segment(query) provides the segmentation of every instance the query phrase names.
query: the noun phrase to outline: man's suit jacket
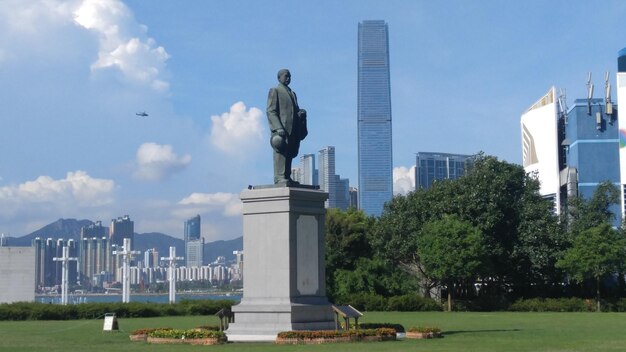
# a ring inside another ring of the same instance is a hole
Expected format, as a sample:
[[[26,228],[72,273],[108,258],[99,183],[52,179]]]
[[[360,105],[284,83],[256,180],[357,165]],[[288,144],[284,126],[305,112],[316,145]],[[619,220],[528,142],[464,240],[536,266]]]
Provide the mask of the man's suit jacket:
[[[296,140],[300,140],[304,138],[300,133],[306,131],[306,126],[301,126],[301,122],[298,116],[299,107],[298,106],[296,94],[283,84],[280,84],[276,87],[270,89],[268,96],[267,111],[267,115],[271,132],[273,133],[280,129],[285,129],[288,139],[295,133],[298,134]]]

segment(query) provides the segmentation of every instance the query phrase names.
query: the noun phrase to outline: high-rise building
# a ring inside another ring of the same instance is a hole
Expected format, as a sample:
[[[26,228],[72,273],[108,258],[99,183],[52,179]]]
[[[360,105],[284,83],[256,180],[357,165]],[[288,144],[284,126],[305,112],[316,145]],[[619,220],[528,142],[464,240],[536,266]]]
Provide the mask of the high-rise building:
[[[154,268],[158,267],[159,262],[159,258],[158,254],[159,254],[156,248],[150,248],[152,249],[147,249],[144,253],[144,257],[143,264],[145,268]]]
[[[319,185],[318,176],[318,171],[315,164],[315,154],[305,154],[300,157],[300,183],[308,185]]]
[[[202,238],[189,240],[186,247],[187,252],[186,259],[186,267],[199,267],[203,265],[204,257],[204,238],[200,237]]]
[[[77,257],[78,249],[74,240],[55,239],[49,238],[44,242],[39,236],[32,240],[32,245],[35,257],[35,286],[39,289],[46,287],[52,287],[61,284],[62,278],[62,267],[58,261],[54,261],[53,258],[58,257],[62,257],[63,253],[63,247],[68,246],[70,257]],[[77,262],[70,262],[68,265],[68,281],[71,286],[77,283]]]
[[[193,256],[192,261],[193,263],[197,263],[198,259],[198,247],[203,248],[203,241],[201,247],[198,242],[201,238],[201,218],[199,214],[189,219],[184,222],[184,240],[185,254],[186,266],[189,267],[190,254]],[[200,261],[203,261],[202,255],[203,251],[200,249]],[[191,250],[195,253],[190,253]]]
[[[560,141],[564,140],[564,130],[559,127],[559,111],[563,110],[556,94],[556,90],[553,86],[549,91],[523,113],[521,117],[522,159],[524,170],[540,180],[540,193],[545,197],[554,201],[555,211],[559,215],[561,210],[560,171],[564,166],[559,161]]]
[[[105,236],[101,237],[81,238],[80,246],[81,250],[79,257],[79,280],[84,287],[100,286],[99,283],[94,284],[94,280],[97,276],[104,274],[105,275],[114,273],[114,259],[109,238]],[[102,280],[96,280],[95,282],[98,282]]]
[[[622,218],[624,218],[626,211],[626,113],[620,115],[618,118],[619,130],[618,134],[619,146],[620,179],[622,199],[621,204],[621,208]],[[618,106],[626,106],[626,48],[622,48],[618,53],[617,88],[617,102]]]
[[[360,207],[366,214],[378,216],[382,213],[384,204],[392,199],[393,195],[392,121],[391,104],[388,28],[387,24],[381,20],[359,22],[358,33],[358,97],[357,108],[358,130],[358,158],[359,196]]]
[[[567,114],[567,123],[565,127],[565,134],[566,138],[561,144],[565,150],[565,162],[568,169],[567,176],[575,175],[575,181],[576,189],[569,189],[586,198],[590,198],[599,184],[605,181],[620,185],[619,152],[619,134],[617,120],[617,109],[614,109],[612,114],[607,114],[604,99],[576,99]],[[622,212],[617,206],[614,210],[618,215]]]
[[[620,132],[618,128],[617,108],[611,103],[610,86],[607,79],[604,98],[592,98],[593,90],[589,81],[589,93],[587,98],[575,100],[573,106],[568,109],[564,95],[557,97],[554,87],[521,116],[523,163],[525,170],[540,181],[540,193],[545,197],[553,200],[556,214],[562,213],[569,197],[578,196],[588,199],[592,196],[599,184],[606,180],[620,186],[620,156]],[[622,211],[616,205],[612,210],[616,216],[614,226],[620,226]]]
[[[464,175],[466,170],[467,164],[471,157],[470,155],[453,154],[445,153],[419,152],[416,155],[415,182],[415,189],[427,189],[431,187],[433,182],[443,180],[450,179],[454,180]]]
[[[319,151],[318,158],[318,173],[320,189],[328,193],[329,197],[325,204],[326,208],[337,208],[343,210],[347,210],[350,202],[349,189],[349,179],[342,179],[335,171],[335,148],[332,146],[327,146]]]
[[[357,209],[358,207],[358,189],[354,187],[349,187],[349,199],[350,199],[349,203],[349,207]]]
[[[336,192],[335,163],[335,148],[332,146],[328,146],[318,151],[318,160],[319,163],[318,167],[319,183],[320,189],[330,194],[329,197],[326,201],[325,204],[327,208],[336,208],[336,204],[337,196]]]
[[[110,240],[112,245],[122,246],[124,238],[128,238],[131,239],[131,249],[134,244],[134,222],[129,219],[131,218],[127,215],[122,216],[111,220],[111,225],[109,233]]]
[[[350,206],[350,192],[349,179],[345,178],[340,178],[340,175],[335,175],[336,183],[336,195],[337,195],[335,204],[337,208],[346,211]]]

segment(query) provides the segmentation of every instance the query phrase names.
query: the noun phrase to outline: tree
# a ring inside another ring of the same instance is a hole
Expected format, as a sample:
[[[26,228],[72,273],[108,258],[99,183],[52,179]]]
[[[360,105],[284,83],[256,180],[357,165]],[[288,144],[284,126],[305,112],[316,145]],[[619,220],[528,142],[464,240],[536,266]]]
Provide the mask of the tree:
[[[566,250],[562,258],[556,263],[557,267],[564,269],[575,281],[580,282],[586,279],[594,279],[596,284],[596,291],[597,311],[600,311],[600,280],[605,276],[616,273],[624,269],[626,265],[626,238],[618,231],[614,229],[607,223],[603,223],[594,227],[584,230],[576,235],[570,248]]]
[[[376,219],[367,216],[361,211],[352,208],[345,212],[338,209],[328,209],[326,219],[326,272],[327,294],[330,298],[345,297],[351,294],[363,292],[369,292],[384,296],[401,295],[414,290],[413,282],[408,278],[404,272],[399,272],[391,263],[380,258],[375,257],[370,243],[372,237],[371,230]]]
[[[418,240],[418,252],[424,267],[431,277],[446,283],[448,290],[448,310],[452,311],[452,295],[455,281],[474,279],[477,275],[477,270],[482,264],[485,252],[482,235],[480,230],[467,221],[461,221],[457,215],[444,215],[442,219],[427,222],[422,228]]]
[[[567,225],[569,234],[572,238],[581,232],[604,223],[611,223],[615,218],[615,214],[612,212],[611,207],[620,203],[620,191],[616,186],[608,181],[599,184],[590,199],[586,199],[581,196],[568,198],[567,210],[565,213],[567,218],[563,219],[563,223]]]
[[[422,226],[429,221],[439,219],[444,214],[457,215],[460,220],[467,221],[480,230],[488,250],[482,266],[478,269],[486,284],[480,292],[485,295],[498,295],[509,291],[512,282],[523,281],[527,273],[520,273],[516,263],[511,260],[515,249],[520,249],[518,242],[525,200],[545,202],[541,197],[526,197],[529,193],[538,192],[538,187],[526,189],[535,185],[521,166],[500,161],[496,158],[480,154],[474,158],[464,177],[454,180],[437,181],[427,190],[420,189],[405,196],[396,196],[387,204],[374,230],[375,235],[372,240],[372,245],[377,255],[385,258],[420,280],[420,287],[425,296],[438,282],[423,267],[418,251],[418,241]],[[541,229],[547,235],[551,229]],[[545,203],[542,209],[546,209]]]
[[[518,237],[515,243],[511,259],[516,273],[514,277],[513,286],[518,296],[549,295],[551,291],[562,291],[561,283],[563,276],[562,270],[556,268],[555,264],[568,244],[566,233],[559,224],[559,220],[553,209],[555,205],[551,200],[543,198],[539,193],[540,182],[532,176],[526,178],[521,205],[520,222],[518,228]]]
[[[326,280],[327,295],[332,298],[336,296],[339,289],[338,284],[337,275],[341,270],[354,271],[360,257],[370,257],[371,253],[371,247],[367,239],[366,231],[373,220],[367,217],[362,211],[356,210],[351,208],[346,212],[336,209],[328,209],[325,222]],[[342,292],[347,290],[343,287]]]

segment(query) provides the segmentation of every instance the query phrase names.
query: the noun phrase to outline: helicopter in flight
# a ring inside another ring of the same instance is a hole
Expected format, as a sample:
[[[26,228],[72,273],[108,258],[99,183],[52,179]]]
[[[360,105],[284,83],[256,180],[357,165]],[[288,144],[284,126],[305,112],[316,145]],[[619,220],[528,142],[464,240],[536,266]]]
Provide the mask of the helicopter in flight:
[[[141,117],[145,117],[150,116],[144,111],[142,112],[140,112],[136,113],[136,115]]]

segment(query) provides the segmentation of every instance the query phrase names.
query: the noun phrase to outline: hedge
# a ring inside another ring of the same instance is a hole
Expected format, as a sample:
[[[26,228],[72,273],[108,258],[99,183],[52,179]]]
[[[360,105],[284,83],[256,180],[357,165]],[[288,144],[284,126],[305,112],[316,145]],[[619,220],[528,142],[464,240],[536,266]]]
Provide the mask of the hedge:
[[[100,318],[106,313],[115,313],[118,318],[141,317],[177,316],[190,315],[211,315],[223,308],[229,308],[237,302],[230,300],[188,300],[175,304],[138,302],[122,303],[85,303],[69,305],[61,305],[32,302],[5,303],[0,305],[0,320],[60,320],[91,319]]]
[[[336,304],[341,305],[351,305],[358,310],[369,311],[441,311],[443,306],[430,298],[425,298],[415,294],[410,295],[396,296],[388,298],[372,293],[359,293],[347,296],[340,297],[336,300]]]

